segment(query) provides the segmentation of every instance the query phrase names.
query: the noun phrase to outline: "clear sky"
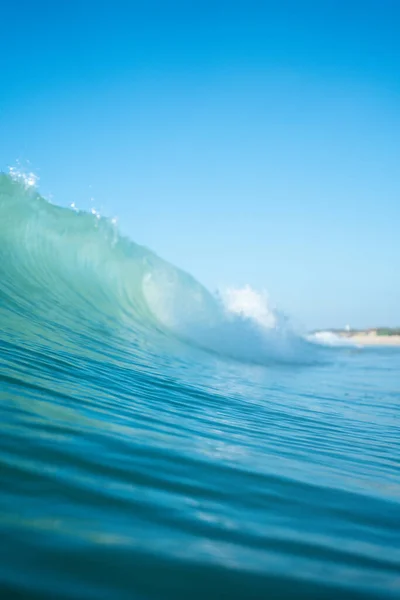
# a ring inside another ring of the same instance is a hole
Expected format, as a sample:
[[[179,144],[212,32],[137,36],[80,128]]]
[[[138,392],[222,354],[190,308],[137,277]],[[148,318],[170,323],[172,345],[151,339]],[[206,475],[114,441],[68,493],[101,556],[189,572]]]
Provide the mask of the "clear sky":
[[[226,0],[121,2],[120,1],[22,1],[5,3],[0,13],[0,168],[29,160],[40,179],[40,190],[60,204],[76,203],[78,207],[93,207],[118,218],[123,232],[191,273],[208,287],[251,285],[268,291],[273,301],[305,327],[344,326],[400,325],[400,3],[396,0],[329,0],[262,2]]]

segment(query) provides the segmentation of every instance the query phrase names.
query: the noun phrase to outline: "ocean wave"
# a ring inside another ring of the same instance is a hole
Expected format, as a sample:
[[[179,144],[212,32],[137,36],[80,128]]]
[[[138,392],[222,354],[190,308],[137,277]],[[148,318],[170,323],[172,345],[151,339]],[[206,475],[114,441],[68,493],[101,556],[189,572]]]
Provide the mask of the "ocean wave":
[[[160,334],[230,358],[262,364],[272,362],[307,362],[316,360],[315,346],[292,331],[283,317],[270,308],[266,296],[247,287],[229,290],[214,296],[190,275],[166,262],[150,250],[121,235],[114,220],[102,217],[95,211],[90,213],[51,204],[38,193],[34,174],[22,175],[16,170],[9,175],[0,174],[0,249],[3,257],[1,287],[0,292],[15,316],[20,312],[32,322],[45,321],[49,329],[87,331],[88,335],[96,335],[96,331],[107,329],[126,331],[132,336],[156,339]]]

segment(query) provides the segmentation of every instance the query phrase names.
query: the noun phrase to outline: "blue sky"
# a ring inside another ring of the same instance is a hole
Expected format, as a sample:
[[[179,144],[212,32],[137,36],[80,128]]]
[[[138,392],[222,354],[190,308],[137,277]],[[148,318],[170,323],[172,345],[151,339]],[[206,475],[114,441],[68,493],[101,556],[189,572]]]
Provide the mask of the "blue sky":
[[[400,4],[394,0],[354,2],[330,1],[232,2],[74,2],[19,2],[2,8],[0,103],[0,168],[29,160],[40,179],[40,190],[60,204],[76,203],[79,207],[95,207],[118,218],[123,231],[191,273],[208,287],[251,285],[268,291],[273,301],[305,327],[343,326],[400,325],[400,166]]]

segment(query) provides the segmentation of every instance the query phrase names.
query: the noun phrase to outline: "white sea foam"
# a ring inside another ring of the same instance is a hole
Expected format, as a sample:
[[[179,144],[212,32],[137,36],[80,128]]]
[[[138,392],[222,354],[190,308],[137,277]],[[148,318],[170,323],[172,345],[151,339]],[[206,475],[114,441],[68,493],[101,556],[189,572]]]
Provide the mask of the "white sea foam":
[[[263,327],[268,328],[275,328],[278,324],[278,317],[275,311],[271,306],[268,295],[265,291],[259,292],[255,290],[248,285],[241,288],[228,288],[219,294],[227,312],[236,315],[252,320]]]
[[[241,360],[262,363],[274,361],[307,362],[314,359],[314,352],[317,347],[292,331],[286,319],[277,311],[273,309],[267,294],[256,290],[247,285],[241,288],[227,288],[213,296],[192,280],[177,278],[166,273],[154,271],[143,279],[144,294],[150,308],[155,316],[169,328],[185,338],[193,341],[203,348]]]
[[[328,331],[320,331],[307,336],[308,340],[317,344],[325,346],[336,346],[334,347],[343,346],[357,346],[352,340],[337,335],[332,332]]]

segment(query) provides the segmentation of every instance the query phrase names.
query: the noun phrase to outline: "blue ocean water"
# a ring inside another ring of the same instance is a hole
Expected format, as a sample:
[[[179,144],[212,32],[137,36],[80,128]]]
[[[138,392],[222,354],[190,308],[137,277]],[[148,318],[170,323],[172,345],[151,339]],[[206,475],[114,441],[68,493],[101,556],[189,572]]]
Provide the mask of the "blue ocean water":
[[[227,304],[212,296],[195,280],[119,234],[113,223],[101,217],[48,204],[26,180],[0,175],[0,598],[76,598],[105,599],[400,598],[400,353],[398,349],[325,348],[294,334],[283,320],[257,305],[249,291]]]

